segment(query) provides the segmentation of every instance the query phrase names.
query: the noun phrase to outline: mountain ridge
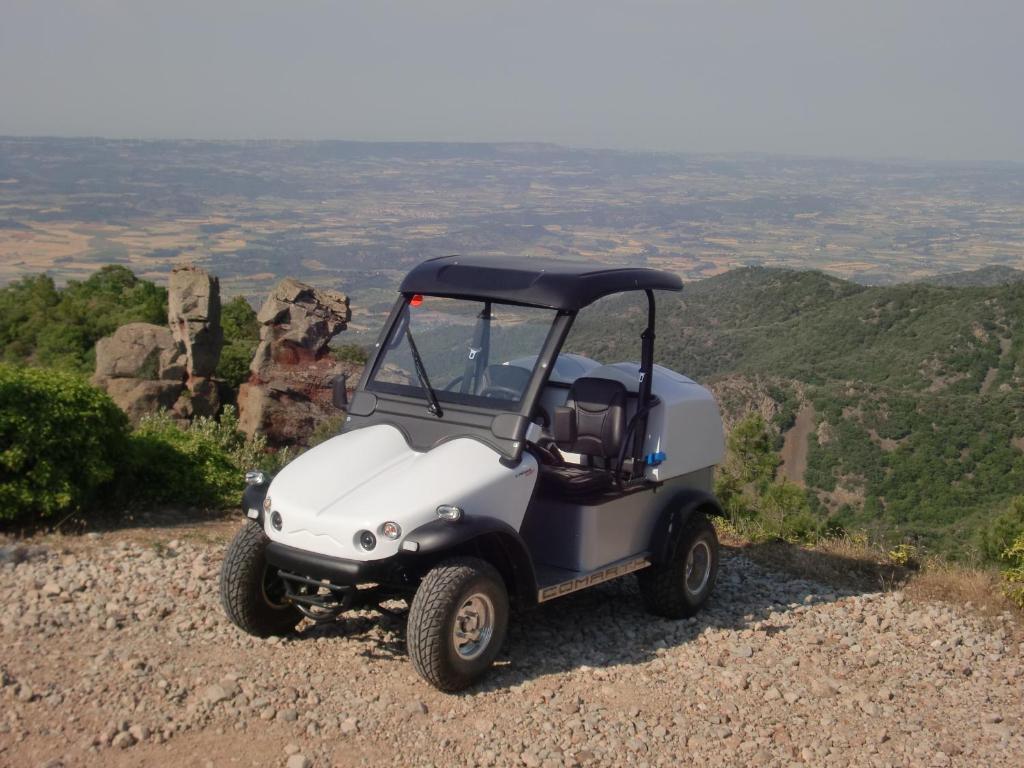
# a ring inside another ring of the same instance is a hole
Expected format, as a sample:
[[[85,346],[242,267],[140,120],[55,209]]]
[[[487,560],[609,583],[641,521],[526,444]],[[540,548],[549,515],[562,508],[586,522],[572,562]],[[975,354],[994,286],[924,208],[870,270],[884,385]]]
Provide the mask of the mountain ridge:
[[[779,447],[802,404],[813,409],[803,481],[815,512],[833,525],[866,530],[881,540],[910,540],[951,554],[968,555],[981,547],[986,526],[1024,486],[1024,284],[952,287],[908,283],[892,286],[863,286],[821,273],[752,267],[687,284],[682,294],[659,296],[656,359],[719,390],[728,381],[727,417],[733,421],[746,409],[770,412]],[[616,297],[590,316],[582,316],[568,343],[569,350],[605,360],[635,359],[644,317],[643,304],[630,297]],[[737,381],[757,382],[741,397]],[[618,318],[609,333],[606,317]]]
[[[992,287],[1007,284],[1024,282],[1024,271],[1003,265],[989,265],[973,270],[965,270],[938,274],[932,277],[923,279],[916,282],[947,287]]]

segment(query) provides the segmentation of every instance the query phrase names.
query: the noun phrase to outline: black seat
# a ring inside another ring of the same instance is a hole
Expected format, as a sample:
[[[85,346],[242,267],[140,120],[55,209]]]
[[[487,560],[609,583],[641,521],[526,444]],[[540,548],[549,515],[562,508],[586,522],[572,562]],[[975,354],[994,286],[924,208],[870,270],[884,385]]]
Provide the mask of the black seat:
[[[556,409],[553,427],[554,442],[560,450],[581,454],[592,463],[596,458],[603,466],[584,466],[572,464],[542,465],[541,480],[548,490],[561,496],[576,497],[596,494],[609,490],[614,480],[614,464],[618,457],[626,429],[627,389],[618,381],[594,377],[581,377],[572,384],[564,407]]]

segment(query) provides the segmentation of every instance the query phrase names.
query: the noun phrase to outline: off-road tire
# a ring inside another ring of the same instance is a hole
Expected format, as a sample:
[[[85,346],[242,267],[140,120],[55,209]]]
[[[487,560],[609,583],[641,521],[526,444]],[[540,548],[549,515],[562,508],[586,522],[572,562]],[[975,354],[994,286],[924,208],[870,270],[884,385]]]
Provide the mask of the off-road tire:
[[[301,617],[299,611],[292,605],[272,603],[268,598],[264,579],[272,580],[279,577],[269,575],[265,552],[269,539],[255,521],[247,520],[228,546],[220,575],[220,595],[223,608],[228,617],[234,624],[247,633],[259,637],[286,634],[294,629]]]
[[[415,669],[425,680],[440,690],[450,692],[461,690],[472,684],[487,671],[500,651],[507,632],[509,613],[508,594],[502,578],[496,569],[484,560],[471,557],[460,557],[443,561],[427,573],[414,596],[410,609],[407,627],[408,652]],[[489,639],[476,658],[468,659],[460,657],[453,635],[457,614],[469,598],[484,594],[493,607],[493,625]]]
[[[693,616],[702,606],[713,590],[717,574],[719,559],[719,545],[714,527],[702,513],[693,513],[684,524],[666,562],[654,565],[636,573],[644,605],[647,610],[656,615],[672,619],[679,619]],[[707,549],[698,549],[702,554],[706,552],[709,557],[706,579],[699,589],[690,591],[687,586],[687,557],[695,547]]]

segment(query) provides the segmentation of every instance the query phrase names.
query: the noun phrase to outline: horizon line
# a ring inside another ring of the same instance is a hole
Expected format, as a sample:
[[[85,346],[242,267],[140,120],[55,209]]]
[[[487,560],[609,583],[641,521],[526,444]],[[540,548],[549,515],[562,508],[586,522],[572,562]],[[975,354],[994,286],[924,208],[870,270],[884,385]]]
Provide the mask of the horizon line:
[[[81,135],[41,134],[0,134],[0,140],[82,141],[140,143],[243,144],[247,143],[320,144],[404,145],[413,146],[542,147],[570,151],[633,155],[676,157],[755,157],[878,163],[895,162],[915,164],[947,166],[1024,166],[1024,160],[1008,159],[940,159],[923,156],[901,155],[840,155],[770,151],[766,150],[681,150],[610,147],[564,144],[552,141],[533,140],[467,140],[401,139],[325,138],[245,137],[225,138]]]

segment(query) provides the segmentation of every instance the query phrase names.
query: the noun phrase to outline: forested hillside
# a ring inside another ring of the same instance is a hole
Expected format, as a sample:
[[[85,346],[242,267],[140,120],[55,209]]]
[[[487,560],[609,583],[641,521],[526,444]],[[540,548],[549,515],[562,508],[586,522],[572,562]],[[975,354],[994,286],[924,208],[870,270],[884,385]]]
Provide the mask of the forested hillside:
[[[58,288],[49,274],[30,275],[0,289],[0,361],[53,367],[83,373],[91,373],[94,366],[94,346],[99,339],[114,332],[121,325],[134,322],[164,323],[167,313],[167,290],[139,278],[124,266],[107,265],[83,281],[70,281],[66,287]]]
[[[658,313],[658,360],[711,384],[742,377],[758,382],[757,394],[775,400],[782,433],[791,425],[802,403],[809,423],[806,470],[801,472],[814,513],[846,528],[865,529],[882,538],[913,541],[944,552],[996,554],[997,544],[986,539],[993,522],[1024,488],[1024,283],[958,288],[916,284],[869,288],[817,273],[750,268],[689,284],[680,296],[664,295]],[[643,306],[621,299],[583,319],[572,340],[575,350],[605,359],[636,359]],[[727,410],[753,406],[730,398]],[[608,317],[618,319],[610,333]]]
[[[921,282],[939,286],[958,287],[976,286],[985,287],[1024,282],[1024,271],[1002,265],[991,265],[974,270],[960,271],[942,274],[921,280]]]

